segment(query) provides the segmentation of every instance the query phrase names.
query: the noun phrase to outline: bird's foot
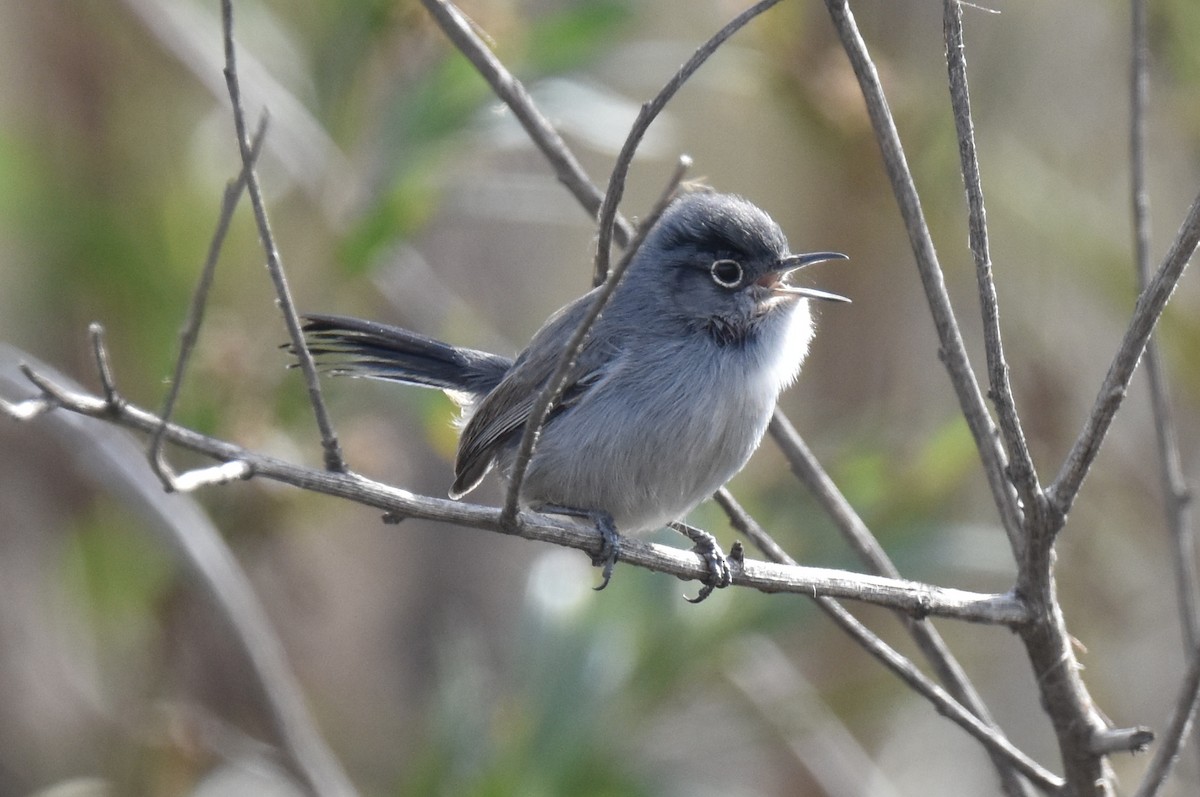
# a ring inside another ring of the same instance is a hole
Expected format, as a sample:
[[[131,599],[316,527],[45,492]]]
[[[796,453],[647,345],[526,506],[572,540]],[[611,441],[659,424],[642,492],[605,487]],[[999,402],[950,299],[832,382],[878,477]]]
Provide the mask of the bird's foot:
[[[709,571],[708,577],[702,581],[703,586],[695,598],[686,598],[690,603],[697,604],[705,600],[715,589],[729,586],[732,582],[732,574],[727,557],[722,551],[713,535],[700,529],[681,522],[672,522],[670,527],[688,537],[694,544],[693,549],[705,562]]]
[[[603,567],[601,583],[593,589],[602,591],[608,584],[620,554],[621,539],[611,515],[606,512],[585,510],[549,504],[536,506],[537,511],[587,519],[593,523],[601,536],[601,544],[598,550],[590,556],[593,566]]]

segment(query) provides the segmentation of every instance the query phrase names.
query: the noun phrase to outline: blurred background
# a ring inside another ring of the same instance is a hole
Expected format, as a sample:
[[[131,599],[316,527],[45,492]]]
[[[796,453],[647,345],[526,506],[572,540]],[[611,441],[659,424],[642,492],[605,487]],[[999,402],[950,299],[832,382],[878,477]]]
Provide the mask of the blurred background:
[[[249,574],[324,736],[363,795],[996,795],[994,771],[979,747],[835,630],[804,598],[728,590],[692,607],[695,585],[621,566],[602,594],[584,554],[417,520],[385,526],[376,511],[254,480],[195,495]],[[300,309],[369,316],[478,348],[515,353],[549,313],[589,287],[594,228],[511,119],[415,2],[240,2],[235,25],[252,119],[266,106],[272,119],[260,171],[278,244]],[[682,152],[711,185],[752,198],[782,225],[796,250],[838,249],[852,260],[813,269],[811,283],[853,297],[853,305],[821,308],[814,351],[783,408],[907,577],[970,590],[1005,591],[1015,568],[943,368],[914,265],[853,77],[820,3],[785,2],[736,35],[675,98],[640,150],[623,211],[645,213]],[[92,320],[105,325],[119,387],[136,404],[159,407],[225,185],[238,171],[215,0],[6,0],[0,33],[0,339],[94,387],[86,330]],[[0,427],[0,795],[291,794],[254,681],[225,621],[155,522],[121,495],[120,477],[157,484],[140,462],[118,478],[40,421]],[[1123,332],[1135,298],[1128,190],[1129,9],[1124,3],[1071,1],[1034,7],[1000,2],[964,8],[972,95],[1005,339],[1016,395],[1043,483],[1050,482],[1079,429]],[[1116,724],[1164,727],[1185,664],[1144,374],[1139,374],[1059,543],[1060,592],[1090,690]],[[506,1],[465,5],[601,186],[637,109],[742,2]],[[319,467],[320,447],[300,379],[277,346],[285,340],[247,202],[233,223],[178,416],[186,425],[248,447]],[[863,1],[852,5],[883,78],[973,359],[982,365],[975,282],[945,76],[940,4]],[[1200,184],[1200,7],[1188,0],[1153,3],[1149,170],[1157,261]],[[335,379],[325,386],[351,468],[415,492],[445,495],[454,447],[451,404],[435,392]],[[1004,630],[942,621],[940,627],[1010,738],[1054,770],[1061,769],[1022,646]],[[794,557],[807,564],[859,569],[850,552],[768,443],[731,489]],[[1200,287],[1186,277],[1159,328],[1186,472],[1194,483],[1200,442]],[[903,652],[913,650],[889,613],[850,607]],[[735,538],[719,510],[707,505],[691,517],[729,546]],[[1168,794],[1195,794],[1198,756],[1191,747]],[[1135,786],[1148,757],[1114,759],[1126,790]],[[4,398],[29,395],[19,380],[5,379]],[[497,501],[491,482],[471,500]]]

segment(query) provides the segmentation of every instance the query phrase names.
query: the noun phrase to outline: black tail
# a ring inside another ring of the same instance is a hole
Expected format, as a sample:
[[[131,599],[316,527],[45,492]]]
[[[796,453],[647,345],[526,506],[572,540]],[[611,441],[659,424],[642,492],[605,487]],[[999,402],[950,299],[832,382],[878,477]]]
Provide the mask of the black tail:
[[[486,394],[498,384],[514,363],[511,359],[475,350],[454,346],[395,326],[344,316],[313,314],[304,316],[306,323],[303,327],[310,350],[324,368],[331,374],[383,379],[465,393],[478,398]]]

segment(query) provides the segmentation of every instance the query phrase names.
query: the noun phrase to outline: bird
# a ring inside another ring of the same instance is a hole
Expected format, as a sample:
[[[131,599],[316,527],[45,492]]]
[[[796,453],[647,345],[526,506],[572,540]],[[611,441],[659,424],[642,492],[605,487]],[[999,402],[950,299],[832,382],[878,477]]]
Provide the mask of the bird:
[[[810,300],[849,302],[844,296],[791,283],[793,273],[815,263],[848,259],[838,252],[791,253],[783,229],[764,211],[739,195],[692,189],[678,193],[648,232],[607,304],[582,343],[563,388],[543,424],[517,496],[521,506],[594,524],[603,542],[592,563],[604,567],[600,589],[607,585],[619,556],[620,537],[670,526],[689,536],[711,571],[696,602],[732,580],[727,562],[712,536],[683,522],[686,515],[741,470],[761,442],[781,392],[795,381],[815,333]],[[490,470],[508,480],[530,411],[552,375],[566,345],[602,288],[596,287],[552,314],[515,359],[454,345],[399,327],[342,315],[306,314],[306,344],[325,372],[441,389],[461,407],[460,433],[449,496],[459,499],[475,488]]]

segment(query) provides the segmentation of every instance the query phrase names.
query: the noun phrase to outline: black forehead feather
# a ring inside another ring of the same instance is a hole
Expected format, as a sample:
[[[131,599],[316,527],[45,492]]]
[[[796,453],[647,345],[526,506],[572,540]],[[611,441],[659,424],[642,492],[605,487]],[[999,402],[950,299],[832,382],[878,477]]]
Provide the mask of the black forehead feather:
[[[788,252],[787,240],[779,226],[763,211],[748,201],[736,195],[709,193],[693,193],[682,196],[673,202],[657,225],[653,235],[658,245],[665,248],[725,256],[760,258],[776,258]]]

